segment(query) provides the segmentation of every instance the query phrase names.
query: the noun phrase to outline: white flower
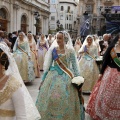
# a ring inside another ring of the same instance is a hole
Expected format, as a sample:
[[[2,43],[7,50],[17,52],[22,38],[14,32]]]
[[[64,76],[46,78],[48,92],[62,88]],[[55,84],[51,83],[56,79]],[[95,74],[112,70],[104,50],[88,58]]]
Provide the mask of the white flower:
[[[84,78],[81,76],[76,76],[78,77],[74,77],[72,80],[72,83],[74,83],[78,85],[78,86],[83,83],[84,83]]]
[[[102,61],[103,60],[103,56],[98,56],[100,57],[97,57],[96,61]]]

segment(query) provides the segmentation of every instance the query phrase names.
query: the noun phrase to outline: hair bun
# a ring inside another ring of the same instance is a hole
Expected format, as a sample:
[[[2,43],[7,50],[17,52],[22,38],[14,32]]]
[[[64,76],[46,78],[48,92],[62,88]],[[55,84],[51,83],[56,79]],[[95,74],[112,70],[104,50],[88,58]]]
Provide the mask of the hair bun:
[[[8,57],[4,51],[0,48],[0,64],[4,66],[5,68],[5,70],[7,70],[9,65],[9,62]]]

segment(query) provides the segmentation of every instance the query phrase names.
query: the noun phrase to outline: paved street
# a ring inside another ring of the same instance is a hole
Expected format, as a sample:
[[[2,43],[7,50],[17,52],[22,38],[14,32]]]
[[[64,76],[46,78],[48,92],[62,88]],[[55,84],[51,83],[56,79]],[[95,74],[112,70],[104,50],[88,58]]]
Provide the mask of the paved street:
[[[38,90],[41,80],[41,78],[37,78],[31,83],[27,83],[26,85],[28,89],[28,90],[30,93],[32,97],[34,102],[35,102],[39,91]],[[86,106],[88,101],[89,95],[84,95],[85,103],[85,108]],[[91,119],[87,116],[89,115],[86,115],[86,119],[84,120],[89,120]],[[42,73],[41,74],[42,76]]]
[[[40,78],[36,78],[32,83],[27,83],[26,86],[28,89],[28,90],[30,93],[32,97],[34,102],[35,102],[39,91],[38,89],[40,84],[41,80]]]

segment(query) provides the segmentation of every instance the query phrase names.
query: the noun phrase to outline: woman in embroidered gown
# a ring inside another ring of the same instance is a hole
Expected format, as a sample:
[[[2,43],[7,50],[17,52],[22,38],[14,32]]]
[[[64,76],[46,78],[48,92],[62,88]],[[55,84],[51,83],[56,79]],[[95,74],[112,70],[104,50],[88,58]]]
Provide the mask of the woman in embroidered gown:
[[[74,47],[75,51],[77,55],[77,59],[79,57],[79,53],[78,52],[80,49],[82,45],[81,41],[78,37],[78,39],[76,39]]]
[[[2,43],[0,43],[0,50],[4,51],[2,53],[2,55],[0,52],[0,69],[1,69],[1,65],[2,63],[2,70],[1,70],[0,71],[0,75],[3,74],[6,76],[1,75],[3,76],[0,81],[0,89],[1,89],[2,86],[2,90],[0,90],[0,115],[0,120],[40,120],[40,115],[37,110],[33,101],[25,85],[24,84],[22,79],[20,75],[15,61],[13,57],[13,55],[10,51],[10,50],[7,45],[8,44]],[[4,69],[7,69],[7,71],[4,72]],[[5,67],[3,66],[4,64],[5,66]],[[7,68],[8,65],[8,69]],[[6,79],[7,78],[9,79]]]
[[[43,70],[43,66],[44,60],[45,55],[48,49],[48,42],[46,40],[44,35],[42,34],[40,38],[40,42],[39,40],[37,44],[38,54],[38,62],[40,66],[40,70]]]
[[[28,37],[27,35],[28,39],[31,53],[31,58],[34,64],[34,68],[35,74],[36,77],[40,77],[40,71],[38,61],[37,48],[36,43],[34,39],[32,34],[30,33],[28,33]]]
[[[34,71],[32,62],[30,62],[31,57],[30,53],[30,49],[28,41],[24,33],[22,32],[20,32],[13,49],[14,57],[16,61],[20,74],[24,82],[30,82],[35,79]]]
[[[6,75],[4,70],[7,70],[9,65],[9,62],[8,57],[2,49],[0,47],[0,120],[25,120],[27,119],[25,110],[24,93],[23,93],[21,85],[18,80],[17,80],[11,75]]]
[[[74,49],[71,42],[69,34],[64,32],[58,32],[57,37],[57,43],[56,40],[54,42],[47,52],[45,57],[44,68],[44,74],[42,78],[42,83],[37,100],[36,105],[38,109],[41,114],[42,120],[84,120],[84,118],[82,118],[84,114],[82,107],[82,106],[80,103],[77,90],[71,83],[71,79],[73,79],[59,66],[64,65],[62,66],[67,66],[67,69],[71,70],[74,75],[75,76],[79,76],[79,69],[77,63],[77,58],[76,58]],[[68,36],[68,45],[65,45],[65,40],[64,42],[65,34]],[[58,64],[57,60],[61,60],[61,65],[60,63]]]
[[[88,35],[85,40],[82,46],[79,51],[80,55],[82,52],[81,60],[80,58],[79,65],[81,77],[82,75],[85,79],[85,80],[82,90],[84,91],[82,92],[90,93],[94,85],[95,84],[97,79],[98,79],[99,71],[98,67],[95,60],[98,55],[98,51],[97,47],[94,43],[93,37],[90,35]]]
[[[114,40],[114,41],[108,48],[106,52],[104,57],[103,64],[99,77],[99,79],[94,88],[90,97],[86,112],[95,120],[120,120],[120,58],[119,60],[120,54],[120,34],[118,38],[118,35]],[[118,40],[118,44],[117,42]]]

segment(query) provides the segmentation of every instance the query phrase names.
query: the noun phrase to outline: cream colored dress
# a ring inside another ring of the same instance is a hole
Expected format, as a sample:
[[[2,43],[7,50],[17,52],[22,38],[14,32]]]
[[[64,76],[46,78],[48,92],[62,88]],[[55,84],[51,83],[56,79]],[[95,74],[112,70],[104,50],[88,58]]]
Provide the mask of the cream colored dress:
[[[85,79],[85,80],[84,84],[82,88],[83,92],[92,92],[90,91],[94,88],[93,87],[98,79],[99,71],[98,67],[96,63],[96,62],[92,57],[96,57],[98,56],[98,51],[97,46],[92,46],[88,48],[88,51],[91,56],[92,56],[91,58],[90,56],[85,53],[83,54],[79,62],[80,71],[80,75],[84,77]]]
[[[40,120],[41,118],[41,117],[29,93],[19,73],[19,71],[16,63],[12,53],[11,53],[9,49],[5,43],[4,44],[0,43],[0,47],[7,55],[9,59],[9,66],[7,71],[6,72],[7,75],[11,75],[15,77],[12,78],[14,78],[14,82],[13,79],[11,80],[10,85],[12,85],[12,89],[14,92],[14,87],[15,87],[19,86],[19,84],[17,86],[16,82],[17,84],[16,79],[19,83],[20,81],[20,86],[22,85],[22,88],[19,88],[23,90],[19,90],[24,92],[21,93],[24,93],[25,110],[25,113],[24,110],[22,110],[23,108],[19,110],[21,111],[23,111],[23,113],[21,112],[22,113],[17,112],[19,113],[17,114],[21,114],[21,113],[23,114],[23,116],[26,112],[27,120]],[[8,95],[8,94],[10,91],[9,87],[6,91],[7,91],[6,93],[2,91],[6,88],[5,86],[3,90],[0,90],[0,107],[1,107],[0,109],[4,107],[5,108],[6,106],[6,109],[9,105],[9,109],[10,108],[14,108],[10,106],[12,105],[11,102],[11,98],[7,103],[8,98],[9,100],[8,96],[7,97],[7,98],[4,96],[7,95]],[[9,116],[3,119],[1,118],[3,118],[3,114],[2,117],[0,114],[0,120],[11,120],[11,119],[14,120],[12,119],[16,120],[16,118],[17,117],[13,116],[14,114],[14,110],[12,114],[12,116],[14,117],[9,117]],[[22,101],[22,97],[20,98],[19,98],[21,95],[19,91],[18,92],[16,90],[15,94],[16,92],[15,96],[17,96],[18,100],[17,100],[15,101],[19,101],[19,100]],[[5,97],[7,99],[6,100],[1,98],[3,96],[4,99]],[[22,103],[20,102],[19,103],[22,105]],[[1,112],[0,112],[1,114],[3,113]],[[12,110],[14,109],[10,109]],[[18,118],[17,120],[19,120]],[[22,120],[24,120],[23,118]],[[13,98],[12,99],[13,101]],[[3,101],[5,102],[2,102]],[[6,104],[3,104],[4,103]]]
[[[30,49],[28,41],[24,41],[21,43],[17,42],[14,47],[13,52],[14,50],[13,54],[14,52],[14,57],[16,62],[21,76],[24,82],[30,82],[34,80],[35,78],[35,76],[33,68],[33,62],[32,64],[30,59],[29,61],[29,57],[31,56],[30,51]],[[20,46],[21,49],[19,49]]]
[[[43,70],[43,66],[44,60],[45,55],[48,49],[48,45],[47,41],[43,40],[45,41],[40,41],[37,43],[38,55],[38,62],[40,66],[40,70]]]
[[[23,86],[19,83],[20,82],[13,77],[14,76],[9,76],[8,80],[5,85],[3,89],[1,90],[0,91],[0,120],[27,120],[25,109],[24,94],[23,90],[22,92],[22,87],[20,86]]]
[[[77,55],[77,57],[79,57],[79,53],[78,52],[81,47],[81,45],[77,44],[74,46],[75,51]]]
[[[29,42],[31,54],[31,57],[34,65],[34,69],[35,75],[36,77],[40,77],[40,71],[38,61],[37,48],[35,41],[30,42],[32,43]]]

